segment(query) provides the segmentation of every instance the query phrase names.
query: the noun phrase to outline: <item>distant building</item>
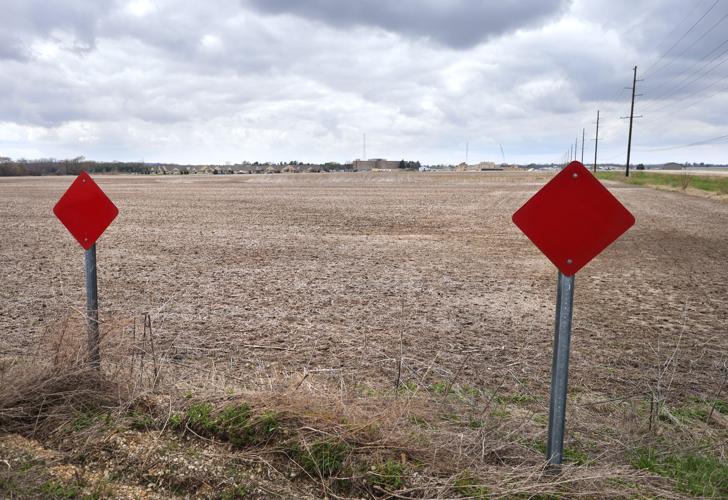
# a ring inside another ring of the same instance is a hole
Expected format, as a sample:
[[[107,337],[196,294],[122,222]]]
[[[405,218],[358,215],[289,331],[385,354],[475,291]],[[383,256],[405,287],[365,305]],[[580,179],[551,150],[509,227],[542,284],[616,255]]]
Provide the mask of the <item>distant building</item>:
[[[395,170],[400,168],[401,161],[391,161],[383,159],[378,159],[362,160],[356,159],[352,165],[355,170],[363,171],[378,170]]]
[[[496,166],[494,162],[479,162],[481,163],[471,165],[463,162],[456,166],[455,171],[465,172],[492,171],[496,171],[503,169]]]
[[[684,167],[684,165],[678,163],[672,162],[668,162],[670,163],[666,163],[660,168],[663,170],[682,170]]]

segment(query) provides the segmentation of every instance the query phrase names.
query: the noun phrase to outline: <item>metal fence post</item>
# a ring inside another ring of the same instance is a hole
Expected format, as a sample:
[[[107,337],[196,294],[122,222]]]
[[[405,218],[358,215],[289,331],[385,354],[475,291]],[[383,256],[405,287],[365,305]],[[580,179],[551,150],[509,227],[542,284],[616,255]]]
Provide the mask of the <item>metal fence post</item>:
[[[574,275],[568,277],[559,271],[557,290],[555,330],[553,353],[548,432],[548,437],[546,457],[549,464],[557,465],[562,463],[566,404],[572,315],[574,286]]]
[[[99,368],[100,364],[99,330],[98,313],[97,272],[96,259],[96,245],[94,244],[85,251],[85,278],[87,302],[88,345],[89,362],[92,367]]]

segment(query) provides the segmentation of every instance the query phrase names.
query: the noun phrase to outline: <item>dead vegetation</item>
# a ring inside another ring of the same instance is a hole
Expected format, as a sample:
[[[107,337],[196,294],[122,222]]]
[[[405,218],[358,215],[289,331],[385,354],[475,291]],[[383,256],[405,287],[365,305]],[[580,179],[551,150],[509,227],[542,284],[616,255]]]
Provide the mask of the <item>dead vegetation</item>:
[[[109,230],[99,251],[103,374],[84,370],[84,320],[80,254],[44,210],[57,190],[58,179],[26,180],[23,190],[0,185],[4,214],[0,226],[14,245],[2,244],[0,325],[6,334],[0,368],[0,496],[73,497],[387,497],[400,498],[505,497],[639,497],[726,496],[725,442],[728,436],[724,329],[728,291],[721,263],[728,257],[726,204],[624,186],[617,194],[637,215],[639,225],[578,275],[564,470],[558,476],[545,472],[543,463],[552,332],[554,272],[507,224],[509,215],[544,179],[524,177],[373,175],[363,176],[255,176],[253,181],[200,179],[193,187],[178,180],[114,178],[105,187],[126,213]],[[39,230],[24,232],[21,217],[30,217]]]
[[[427,376],[416,383],[411,381],[386,389],[360,388],[345,390],[326,379],[268,380],[268,390],[247,390],[230,381],[221,387],[206,374],[198,374],[179,386],[163,373],[170,373],[162,360],[149,360],[142,369],[98,372],[84,367],[84,361],[61,364],[55,360],[84,359],[80,356],[50,356],[48,363],[18,364],[3,370],[3,380],[14,380],[0,389],[0,454],[7,467],[0,472],[0,492],[9,497],[168,497],[181,495],[214,498],[289,496],[301,497],[486,498],[549,495],[558,497],[635,496],[680,497],[691,486],[681,477],[670,477],[671,468],[659,457],[684,456],[689,442],[694,456],[719,456],[726,433],[722,406],[709,417],[710,405],[697,405],[668,419],[665,411],[653,421],[646,401],[583,401],[576,393],[570,415],[565,467],[556,475],[543,466],[545,402],[530,393],[508,394],[469,386],[456,380],[434,381]],[[696,483],[713,489],[704,493],[717,497],[728,491],[728,482],[719,475]],[[117,352],[107,347],[105,354],[119,365],[131,346],[116,345]],[[139,357],[127,354],[127,365]]]

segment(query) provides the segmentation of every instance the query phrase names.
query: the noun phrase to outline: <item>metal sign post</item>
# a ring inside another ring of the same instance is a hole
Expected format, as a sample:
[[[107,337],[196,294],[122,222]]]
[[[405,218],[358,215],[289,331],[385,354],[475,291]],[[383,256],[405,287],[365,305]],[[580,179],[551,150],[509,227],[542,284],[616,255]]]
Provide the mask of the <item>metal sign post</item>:
[[[632,226],[635,222],[634,216],[577,160],[567,166],[512,215],[512,220],[524,233],[551,261],[559,269],[558,280],[548,430],[546,458],[551,465],[562,464],[563,450],[574,286],[575,274]]]
[[[100,365],[100,340],[98,316],[97,266],[96,265],[96,245],[94,244],[85,251],[85,279],[87,303],[88,345],[89,361],[92,367],[98,368]]]
[[[96,242],[118,214],[118,209],[86,172],[82,172],[74,181],[53,208],[53,212],[79,243],[85,251],[85,279],[87,302],[86,312],[88,329],[88,360],[90,365],[96,369],[100,369],[100,336],[99,331],[96,254]]]
[[[548,462],[555,465],[562,463],[568,378],[568,371],[570,347],[574,288],[575,275],[567,276],[559,271],[557,288],[554,343],[553,349],[552,368],[547,447],[546,453]]]

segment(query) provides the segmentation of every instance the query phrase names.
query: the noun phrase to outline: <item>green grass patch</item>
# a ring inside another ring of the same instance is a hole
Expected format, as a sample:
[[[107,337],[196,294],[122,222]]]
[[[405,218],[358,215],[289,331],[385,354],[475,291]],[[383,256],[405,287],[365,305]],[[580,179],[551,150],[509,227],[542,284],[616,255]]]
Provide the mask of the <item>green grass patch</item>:
[[[131,420],[131,425],[132,429],[142,432],[151,430],[155,428],[155,422],[154,418],[150,415],[145,413],[139,413],[133,412],[130,414]]]
[[[728,464],[716,457],[696,454],[676,454],[660,453],[652,448],[635,449],[632,465],[637,468],[650,471],[661,476],[675,480],[677,491],[697,496],[718,497],[728,497]]]
[[[171,429],[176,430],[183,428],[184,420],[182,416],[178,414],[174,414],[170,416],[169,421],[169,425]]]
[[[79,498],[81,495],[81,488],[75,484],[65,485],[57,481],[50,481],[43,484],[40,489],[42,494],[49,498],[60,499],[64,499]]]
[[[709,403],[711,407],[714,406],[715,410],[721,413],[721,414],[728,415],[728,402],[721,400],[714,400]]]
[[[447,381],[437,381],[430,385],[431,391],[436,395],[454,397],[457,399],[464,401],[471,400],[478,397],[483,393],[476,387],[468,385],[452,384],[452,385]]]
[[[215,434],[219,431],[216,420],[212,415],[213,409],[212,404],[208,403],[197,403],[190,406],[187,412],[187,424],[193,431],[204,434],[211,435]]]
[[[228,441],[235,445],[240,447],[264,443],[271,439],[280,427],[278,416],[272,412],[265,412],[258,416],[254,416],[250,407],[245,403],[226,406],[218,413],[210,403],[198,403],[190,406],[184,418],[176,414],[170,416],[170,428],[179,429],[186,425],[196,433]]]
[[[78,413],[71,423],[71,426],[74,431],[78,432],[89,428],[102,419],[104,415],[94,408],[87,408]]]
[[[634,185],[647,186],[663,186],[680,189],[692,188],[715,193],[728,194],[728,176],[720,176],[691,174],[687,172],[679,174],[668,174],[638,171],[630,173],[630,177],[625,177],[624,173],[611,171],[596,172],[596,177],[603,180],[607,180],[618,181]]]
[[[407,381],[399,385],[397,392],[401,394],[413,394],[417,392],[419,386],[415,382],[411,381]]]
[[[251,493],[247,487],[243,485],[238,485],[229,487],[222,491],[220,495],[220,500],[235,500],[249,498]]]
[[[291,458],[312,477],[329,477],[337,473],[341,470],[350,451],[349,447],[346,443],[325,440],[315,442],[309,445],[295,443],[289,450]]]
[[[366,476],[368,483],[372,485],[391,492],[401,489],[404,484],[403,478],[404,472],[404,467],[400,462],[393,460],[387,460],[385,462],[372,466]]]
[[[469,471],[467,469],[454,481],[454,490],[460,495],[471,498],[480,499],[488,498],[490,494],[490,490],[482,484],[482,482]]]
[[[709,407],[707,407],[703,404],[692,404],[694,405],[682,406],[684,407],[671,408],[669,412],[684,424],[689,424],[693,421],[698,420],[706,420],[709,411]],[[669,419],[661,414],[660,416],[660,420],[669,421]]]
[[[496,408],[491,411],[491,416],[498,418],[502,418],[503,419],[508,418],[512,415],[511,414],[507,409],[503,408]]]
[[[584,451],[573,448],[564,448],[563,453],[563,462],[570,463],[576,465],[583,465],[587,463],[589,459],[588,455]],[[546,441],[534,440],[527,444],[531,448],[541,454],[545,455],[547,450],[547,446]]]

